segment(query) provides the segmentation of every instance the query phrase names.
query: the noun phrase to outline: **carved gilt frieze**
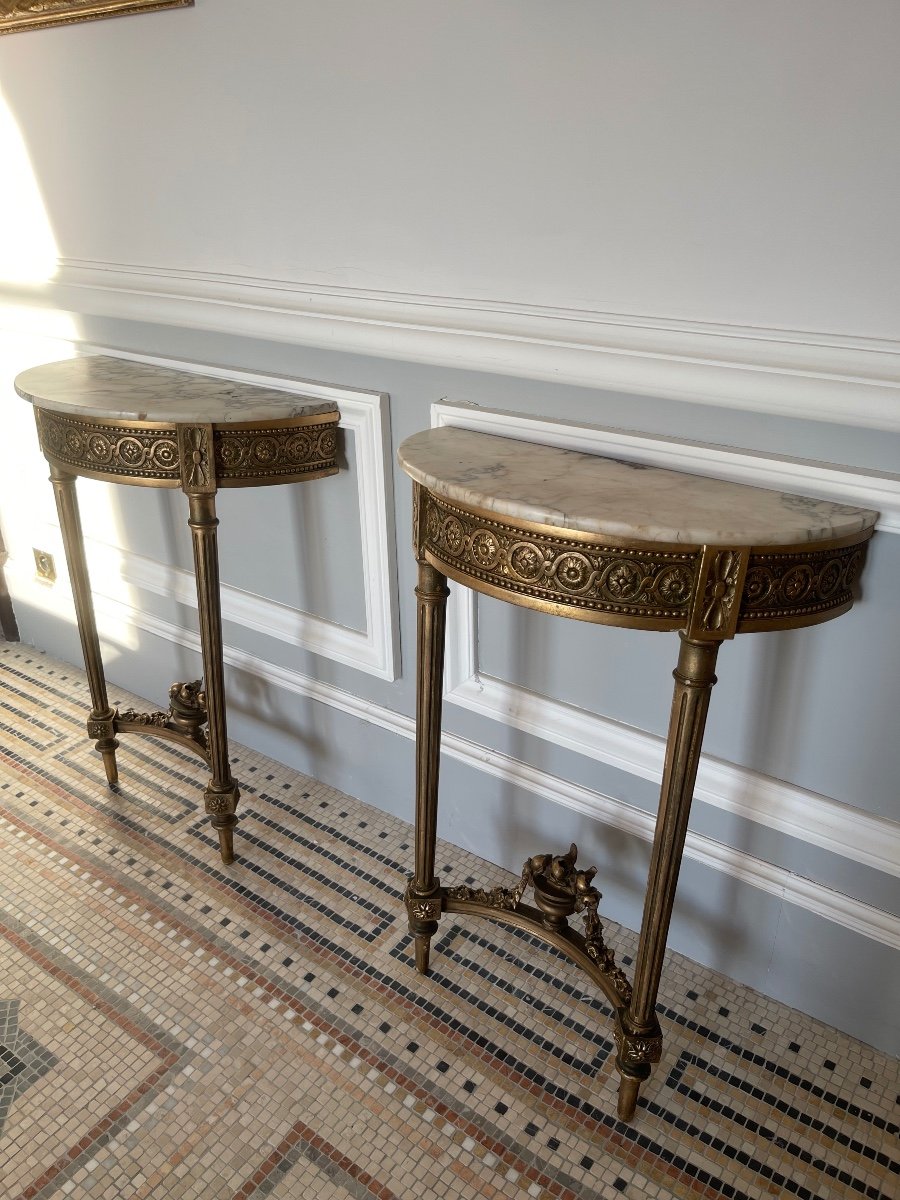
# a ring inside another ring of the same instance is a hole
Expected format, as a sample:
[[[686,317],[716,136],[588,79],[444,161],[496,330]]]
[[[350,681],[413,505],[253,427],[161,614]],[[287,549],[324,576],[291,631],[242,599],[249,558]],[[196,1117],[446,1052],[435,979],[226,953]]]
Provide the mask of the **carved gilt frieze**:
[[[427,492],[423,498],[423,547],[448,566],[504,591],[526,596],[539,603],[560,604],[576,609],[670,622],[675,626],[687,617],[693,592],[698,553],[599,546],[542,533],[523,531],[510,524],[471,514]]]
[[[181,425],[168,428],[85,421],[47,410],[36,410],[41,445],[47,457],[82,473],[181,487],[187,492],[197,494],[213,492],[217,486],[246,480],[259,483],[335,469],[337,446],[337,419],[323,423],[320,419],[304,427],[295,424],[250,430],[204,425]]]

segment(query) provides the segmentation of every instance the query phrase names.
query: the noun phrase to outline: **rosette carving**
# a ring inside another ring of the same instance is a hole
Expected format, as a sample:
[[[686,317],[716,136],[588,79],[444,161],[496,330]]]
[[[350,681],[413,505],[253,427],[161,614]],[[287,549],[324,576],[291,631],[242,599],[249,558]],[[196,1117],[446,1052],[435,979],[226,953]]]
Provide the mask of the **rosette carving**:
[[[692,621],[693,635],[710,634],[728,637],[733,635],[738,613],[740,593],[742,587],[747,560],[746,555],[736,550],[724,549],[704,552],[703,567],[705,571],[702,595]]]
[[[215,792],[211,790],[207,790],[204,795],[204,802],[205,812],[210,815],[232,814],[236,812],[237,798],[235,792]]]
[[[689,603],[693,586],[693,576],[690,570],[684,566],[672,566],[662,569],[656,581],[655,586],[657,593],[666,604],[675,606]]]
[[[180,476],[180,462],[175,428],[131,428],[121,425],[86,422],[46,410],[36,410],[40,442],[46,456],[80,471],[119,476],[127,476],[164,481],[176,485]]]
[[[554,575],[558,586],[566,592],[579,594],[587,590],[593,582],[596,574],[594,566],[585,554],[577,552],[569,552],[558,557],[554,564]]]
[[[215,490],[215,478],[210,454],[212,433],[211,426],[178,426],[177,432],[181,465],[181,480],[184,491],[188,493],[207,493]]]
[[[662,1035],[632,1035],[620,1029],[617,1024],[615,1031],[615,1038],[617,1049],[618,1059],[621,1064],[630,1066],[651,1065],[660,1061],[662,1048]]]
[[[88,737],[95,740],[106,739],[112,738],[116,732],[115,727],[115,713],[111,711],[108,715],[94,716],[89,717],[87,721],[87,729]]]
[[[424,548],[449,567],[517,595],[531,597],[534,603],[565,604],[575,610],[624,615],[659,623],[684,624],[690,607],[699,552],[629,549],[586,543],[542,533],[525,533],[511,524],[468,512],[422,489],[420,524]]]
[[[798,624],[805,618],[849,605],[853,597],[852,589],[862,567],[867,543],[863,541],[843,548],[782,553],[751,554],[741,601],[740,622],[756,624],[767,619],[784,623],[794,618]]]
[[[532,543],[520,542],[510,548],[508,556],[509,565],[513,574],[526,581],[536,580],[543,572],[545,565],[545,557],[543,548]]]
[[[323,461],[333,459],[336,451],[337,443],[337,424],[323,426],[318,436],[318,440],[317,451],[319,459]]]
[[[471,539],[471,552],[474,560],[484,569],[489,569],[495,565],[500,549],[496,536],[490,530],[478,530]]]
[[[417,896],[413,890],[413,881],[411,877],[404,894],[404,903],[411,921],[416,922],[430,922],[439,920],[443,906],[443,901],[441,895],[423,897]]]
[[[298,428],[297,424],[238,431],[227,426],[181,425],[167,428],[84,421],[44,409],[36,410],[41,446],[46,456],[80,472],[157,481],[195,493],[212,491],[218,482],[241,478],[276,481],[279,476],[294,476],[326,470],[335,466],[337,419]]]
[[[325,470],[335,465],[337,418],[331,423],[314,425],[298,430],[296,426],[281,426],[261,427],[257,430],[233,430],[223,425],[214,430],[214,454],[216,471],[220,484],[232,479],[245,478],[276,479],[280,476],[291,476]]]

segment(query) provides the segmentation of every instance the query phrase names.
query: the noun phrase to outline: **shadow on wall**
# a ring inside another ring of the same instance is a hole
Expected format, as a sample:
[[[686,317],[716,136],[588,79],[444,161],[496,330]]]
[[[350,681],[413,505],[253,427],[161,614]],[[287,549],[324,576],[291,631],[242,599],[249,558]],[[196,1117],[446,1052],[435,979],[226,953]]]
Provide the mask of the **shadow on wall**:
[[[0,632],[5,641],[19,641],[19,634],[14,612],[6,580],[5,568],[8,557],[1,527],[0,528]]]

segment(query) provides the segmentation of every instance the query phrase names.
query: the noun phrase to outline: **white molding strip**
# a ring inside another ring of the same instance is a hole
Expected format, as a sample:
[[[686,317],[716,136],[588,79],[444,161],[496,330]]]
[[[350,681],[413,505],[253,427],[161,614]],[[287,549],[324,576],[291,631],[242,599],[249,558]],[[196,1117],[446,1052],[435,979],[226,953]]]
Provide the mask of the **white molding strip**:
[[[356,458],[362,558],[361,584],[364,591],[365,631],[352,630],[269,599],[226,585],[222,587],[223,618],[303,648],[389,681],[399,675],[399,646],[394,521],[388,396],[384,394],[274,375],[129,353],[81,344],[79,353],[105,353],[132,360],[246,382],[335,401],[341,410],[341,426],[352,432]],[[196,608],[193,574],[120,550],[123,580]],[[102,588],[101,573],[97,574],[97,586]]]
[[[453,588],[449,612],[444,696],[461,707],[657,784],[661,781],[665,743],[660,737],[479,672],[476,595],[471,589]],[[872,486],[884,504],[880,527],[900,533],[900,478],[865,474],[857,481],[856,473],[818,464],[750,456],[717,447],[692,445],[615,430],[547,421],[464,405],[436,404],[431,411],[434,425],[454,425],[596,453],[609,453],[654,465],[685,469],[685,461],[699,464],[704,473],[759,484],[761,471],[767,486],[784,486],[786,478],[776,473],[783,460],[789,480],[795,467],[802,468],[811,491],[833,498],[874,507]],[[737,765],[703,755],[694,798],[875,869],[900,876],[900,824]]]
[[[724,810],[861,864],[900,877],[900,824],[726,761],[703,755],[694,794],[696,800]],[[483,717],[487,717],[581,755],[657,784],[661,783],[665,746],[663,738],[566,704],[487,675],[474,672],[459,683],[448,679],[447,699]]]
[[[69,259],[61,261],[55,279],[39,286],[4,284],[0,296],[11,310],[29,306],[223,332],[237,336],[290,341],[330,350],[428,363],[801,418],[900,431],[900,343],[890,340],[520,304],[509,302],[367,290],[144,265]]]
[[[396,676],[385,671],[382,645],[365,631],[347,628],[290,606],[224,583],[221,587],[221,611],[224,620],[383,678],[392,679]],[[119,577],[123,582],[195,609],[197,605],[196,585],[193,572],[115,548],[104,547],[100,553],[118,559]],[[110,596],[108,587],[110,572],[92,571],[95,593]]]
[[[647,434],[634,431],[534,417],[530,415],[460,403],[442,402],[432,405],[432,426],[454,426],[594,454],[612,456],[623,460],[799,494],[875,509],[881,514],[876,528],[883,532],[900,533],[900,475],[857,468]]]
[[[685,846],[685,857],[746,883],[834,923],[894,949],[900,949],[900,918],[730,846],[689,831]],[[652,841],[655,823],[653,815],[525,764],[488,747],[445,731],[442,735],[442,753],[466,765],[647,841]],[[227,646],[224,659],[229,666],[284,691],[300,695],[409,740],[415,739],[415,719],[333,686]],[[118,621],[138,627],[152,635],[199,653],[199,638],[195,633],[123,604],[102,597],[97,606]]]

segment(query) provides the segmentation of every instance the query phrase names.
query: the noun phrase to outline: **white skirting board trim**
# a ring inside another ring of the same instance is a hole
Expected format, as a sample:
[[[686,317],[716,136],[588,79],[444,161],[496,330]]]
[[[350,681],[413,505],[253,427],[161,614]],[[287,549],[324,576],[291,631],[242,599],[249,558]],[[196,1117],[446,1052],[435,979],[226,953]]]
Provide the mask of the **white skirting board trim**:
[[[341,410],[341,426],[352,431],[356,458],[360,529],[363,561],[359,585],[364,589],[365,631],[352,630],[263,597],[224,584],[221,599],[224,618],[389,681],[399,677],[399,644],[389,409],[389,399],[385,394],[272,375],[109,350],[103,347],[79,345],[81,353],[107,353],[122,358],[255,384],[335,401]],[[119,550],[121,577],[130,583],[196,608],[197,600],[192,573]],[[102,573],[97,573],[97,586],[101,586]]]
[[[694,792],[694,800],[737,815],[866,866],[896,876],[900,875],[900,824],[737,765],[703,755]],[[663,738],[565,704],[489,676],[475,674],[454,685],[448,680],[447,699],[481,716],[488,717],[569,750],[657,784],[661,783],[665,746]]]
[[[900,918],[739,850],[690,831],[685,844],[685,857],[739,880],[884,945],[900,949]],[[652,841],[655,819],[652,815],[597,792],[549,774],[475,742],[445,731],[442,736],[442,753],[466,765],[647,841]],[[237,649],[225,647],[225,664],[281,690],[305,697],[409,740],[415,739],[415,719],[287,668],[269,663]],[[97,607],[115,619],[199,654],[199,636],[171,623],[118,602],[100,598]],[[410,778],[410,811],[412,815],[413,784]]]
[[[10,309],[40,307],[303,344],[333,351],[378,356],[741,409],[895,431],[900,430],[900,343],[893,340],[524,304],[506,301],[369,290],[139,264],[63,259],[52,282],[33,286],[4,284],[0,298]]]
[[[438,404],[433,407],[433,424],[458,426],[595,453],[606,453],[654,465],[705,473],[764,486],[788,487],[798,469],[812,494],[882,509],[880,529],[900,533],[900,479],[787,460],[773,459],[710,446],[697,446],[615,430],[555,422],[465,405]],[[445,688],[446,699],[462,707],[611,766],[657,783],[661,781],[665,742],[660,737],[484,674],[478,671],[476,595],[470,588],[453,589],[448,622]],[[694,798],[878,870],[900,875],[900,823],[867,813],[833,799],[733,764],[703,755]],[[778,473],[783,461],[786,476]]]

